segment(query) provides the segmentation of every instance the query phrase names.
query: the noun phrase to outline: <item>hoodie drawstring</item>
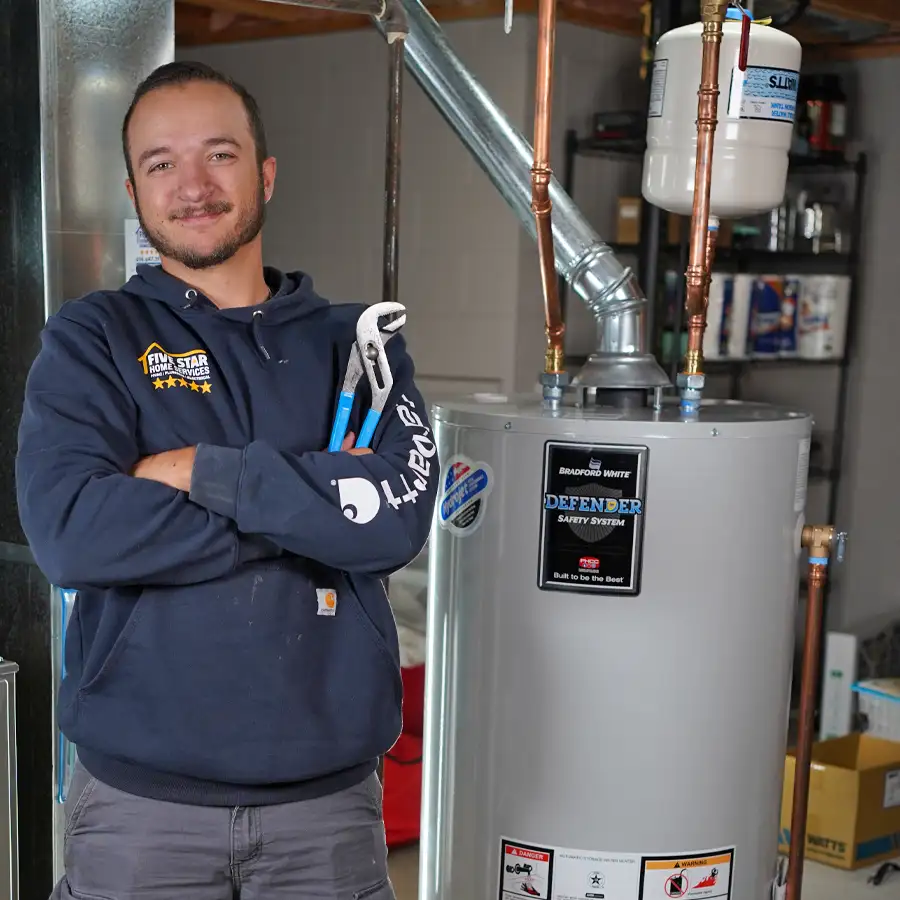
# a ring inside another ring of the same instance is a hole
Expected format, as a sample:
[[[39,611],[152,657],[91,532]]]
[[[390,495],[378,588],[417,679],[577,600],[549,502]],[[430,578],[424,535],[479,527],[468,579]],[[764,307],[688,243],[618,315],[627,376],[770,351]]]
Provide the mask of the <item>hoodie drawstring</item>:
[[[263,310],[254,310],[252,317],[252,331],[254,342],[258,352],[264,361],[269,361],[271,356],[264,343],[262,337],[261,329]],[[197,307],[201,300],[201,296],[198,291],[192,288],[185,292],[185,298],[188,302],[182,307],[185,309],[191,309]]]
[[[267,361],[271,359],[271,357],[263,342],[261,332],[261,326],[263,310],[254,310],[252,320],[252,328],[254,340],[257,348],[263,358]]]

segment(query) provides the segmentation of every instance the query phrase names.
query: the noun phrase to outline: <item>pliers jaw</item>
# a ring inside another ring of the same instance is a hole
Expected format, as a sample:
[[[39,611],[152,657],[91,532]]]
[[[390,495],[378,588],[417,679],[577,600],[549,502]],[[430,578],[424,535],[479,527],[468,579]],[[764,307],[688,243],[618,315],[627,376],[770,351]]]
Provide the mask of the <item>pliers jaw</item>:
[[[367,375],[371,387],[372,404],[367,414],[355,446],[364,448],[369,446],[393,385],[393,379],[384,345],[406,323],[405,307],[398,303],[387,302],[372,305],[361,315],[357,325],[357,339],[352,348],[333,426],[328,449],[331,453],[340,450],[346,433],[358,383],[363,373]],[[379,327],[379,320],[386,316],[395,316],[392,320]]]

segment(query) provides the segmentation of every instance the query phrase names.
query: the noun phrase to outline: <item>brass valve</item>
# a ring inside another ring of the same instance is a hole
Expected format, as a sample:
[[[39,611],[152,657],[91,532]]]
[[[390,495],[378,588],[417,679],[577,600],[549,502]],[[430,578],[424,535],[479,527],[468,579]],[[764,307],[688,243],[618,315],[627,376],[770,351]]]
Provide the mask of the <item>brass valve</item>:
[[[730,0],[701,0],[701,20],[704,22],[724,22]]]
[[[831,525],[810,525],[804,527],[801,534],[801,545],[808,550],[811,558],[817,558],[828,561],[834,551],[838,563],[843,562],[847,536],[846,532],[837,532]]]

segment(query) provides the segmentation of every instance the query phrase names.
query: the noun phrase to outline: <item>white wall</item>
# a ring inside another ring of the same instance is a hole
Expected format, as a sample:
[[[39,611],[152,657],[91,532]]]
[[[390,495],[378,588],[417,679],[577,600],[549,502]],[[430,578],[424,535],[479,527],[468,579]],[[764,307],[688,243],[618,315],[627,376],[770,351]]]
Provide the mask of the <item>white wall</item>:
[[[868,629],[865,624],[889,617],[900,618],[900,580],[894,565],[900,546],[900,479],[897,472],[900,459],[900,413],[898,409],[898,385],[900,381],[900,260],[897,247],[900,182],[897,166],[900,156],[900,59],[869,60],[847,68],[856,102],[851,127],[869,154],[870,168],[865,204],[859,327],[856,340],[857,360],[852,371],[844,476],[840,500],[842,523],[850,532],[847,558],[840,577],[835,623],[843,627]]]

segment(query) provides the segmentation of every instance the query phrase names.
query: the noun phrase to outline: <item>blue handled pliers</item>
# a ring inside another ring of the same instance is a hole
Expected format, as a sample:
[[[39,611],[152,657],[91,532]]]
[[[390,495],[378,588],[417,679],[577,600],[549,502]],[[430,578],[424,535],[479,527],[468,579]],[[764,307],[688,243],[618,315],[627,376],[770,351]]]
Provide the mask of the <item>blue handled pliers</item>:
[[[358,383],[365,371],[371,387],[372,403],[367,413],[355,445],[358,449],[368,447],[381,416],[393,385],[393,379],[388,362],[384,344],[403,327],[406,320],[405,307],[398,303],[384,302],[371,305],[359,318],[356,331],[357,339],[352,348],[333,424],[328,449],[331,453],[339,451],[345,437]],[[379,326],[379,320],[387,315],[395,317],[383,326]]]

